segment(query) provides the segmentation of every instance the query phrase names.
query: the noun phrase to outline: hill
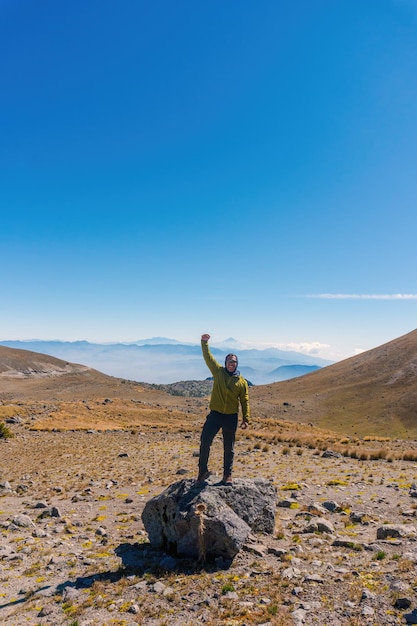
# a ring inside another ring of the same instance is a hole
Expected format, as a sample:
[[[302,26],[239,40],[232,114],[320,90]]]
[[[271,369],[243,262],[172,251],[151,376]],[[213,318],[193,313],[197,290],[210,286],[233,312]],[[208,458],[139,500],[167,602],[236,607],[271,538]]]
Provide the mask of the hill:
[[[251,389],[252,407],[262,415],[283,418],[298,422],[311,423],[321,428],[326,428],[342,433],[359,436],[387,436],[404,439],[417,438],[417,329],[403,336],[376,348],[295,379]]]
[[[154,401],[166,406],[172,404],[173,400],[169,395],[155,389],[151,385],[141,384],[121,378],[113,377],[83,365],[72,363],[47,355],[25,350],[4,347],[0,345],[0,401],[43,401],[48,402],[58,400],[66,401],[87,400],[102,398],[134,399],[140,397],[142,401]]]

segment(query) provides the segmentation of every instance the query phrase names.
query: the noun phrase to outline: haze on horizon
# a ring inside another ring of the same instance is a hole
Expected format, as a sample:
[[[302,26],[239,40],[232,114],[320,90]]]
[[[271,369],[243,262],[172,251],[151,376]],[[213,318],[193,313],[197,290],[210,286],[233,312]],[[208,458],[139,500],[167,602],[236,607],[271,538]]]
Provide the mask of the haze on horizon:
[[[417,163],[417,4],[409,0],[380,0],[376,4],[354,0],[278,3],[273,0],[201,3],[128,1],[120,5],[97,0],[64,3],[0,2],[0,51],[3,62],[0,163],[2,223],[0,233],[2,304],[0,315],[1,338],[102,342],[131,342],[143,337],[169,337],[196,344],[202,332],[209,332],[216,343],[232,336],[244,344],[294,350],[335,361],[381,345],[413,330],[417,316],[416,249],[414,240],[417,227],[415,172]]]

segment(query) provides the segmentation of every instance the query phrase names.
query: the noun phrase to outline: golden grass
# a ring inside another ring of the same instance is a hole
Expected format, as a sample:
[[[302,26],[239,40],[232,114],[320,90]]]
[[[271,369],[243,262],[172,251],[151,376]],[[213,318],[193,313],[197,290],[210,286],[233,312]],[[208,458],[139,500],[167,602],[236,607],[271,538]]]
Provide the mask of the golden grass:
[[[129,431],[133,434],[144,432],[178,433],[182,432],[199,433],[205,418],[206,410],[205,402],[182,398],[178,406],[162,403],[160,394],[151,394],[146,401],[121,398],[97,398],[93,400],[54,401],[49,403],[35,402],[23,402],[1,405],[0,409],[9,416],[19,415],[25,426],[34,431],[73,432],[91,430],[100,432],[109,431]],[[317,455],[329,449],[342,455],[360,461],[381,461],[392,462],[396,459],[417,462],[417,453],[392,439],[367,435],[362,438],[342,435],[328,429],[318,428],[310,424],[292,422],[276,418],[261,418],[255,417],[249,429],[245,431],[238,430],[238,437],[252,444],[247,448],[256,450],[259,455],[267,455],[273,450],[285,455],[302,455],[302,449],[314,450]],[[176,397],[172,402],[178,402]]]
[[[81,401],[67,402],[56,402],[50,411],[46,414],[42,410],[31,426],[31,430],[57,430],[61,431],[74,430],[87,430],[92,429],[97,431],[139,429],[158,429],[162,427],[168,432],[179,432],[186,424],[189,429],[189,418],[182,412],[159,406],[146,406],[126,400],[117,399],[109,403],[102,401],[91,402],[87,404]]]

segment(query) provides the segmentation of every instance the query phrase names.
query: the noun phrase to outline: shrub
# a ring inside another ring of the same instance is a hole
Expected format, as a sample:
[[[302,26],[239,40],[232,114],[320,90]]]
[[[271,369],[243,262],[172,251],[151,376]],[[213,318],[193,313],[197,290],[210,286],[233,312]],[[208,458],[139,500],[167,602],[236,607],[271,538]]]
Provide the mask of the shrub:
[[[415,462],[417,459],[417,454],[414,452],[412,451],[408,451],[410,452],[405,452],[402,457],[404,461],[411,461]]]
[[[13,436],[13,434],[7,426],[2,422],[0,422],[0,439],[5,439],[12,438]]]

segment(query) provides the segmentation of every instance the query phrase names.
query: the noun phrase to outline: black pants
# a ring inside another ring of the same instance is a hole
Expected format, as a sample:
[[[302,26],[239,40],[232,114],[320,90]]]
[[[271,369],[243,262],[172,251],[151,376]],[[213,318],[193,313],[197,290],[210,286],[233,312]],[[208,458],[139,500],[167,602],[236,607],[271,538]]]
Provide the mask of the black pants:
[[[236,432],[238,424],[238,414],[223,414],[216,411],[211,411],[208,415],[202,430],[200,442],[199,469],[199,473],[202,474],[208,471],[208,461],[210,452],[210,448],[214,438],[221,428],[222,431],[224,455],[223,462],[223,472],[225,476],[230,476],[232,472],[234,456],[234,447]]]

